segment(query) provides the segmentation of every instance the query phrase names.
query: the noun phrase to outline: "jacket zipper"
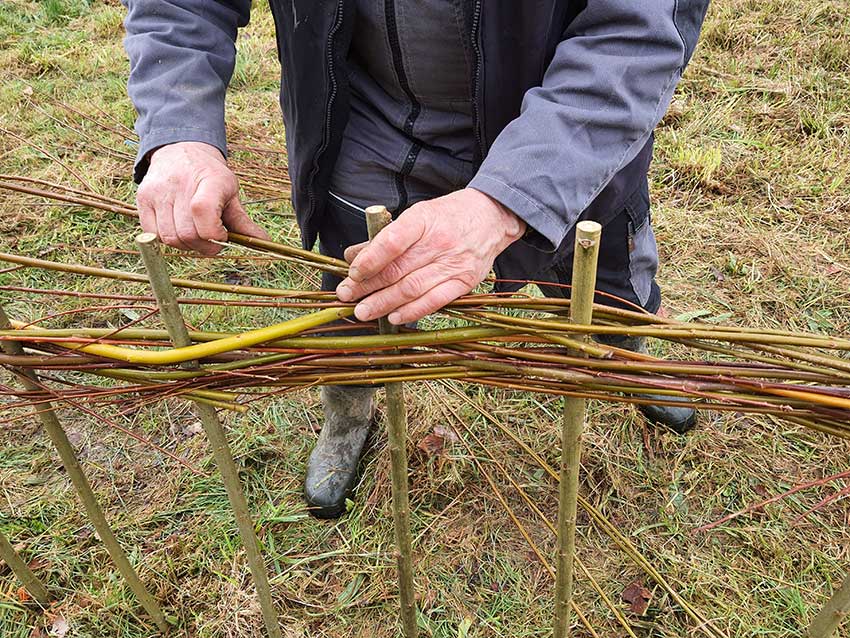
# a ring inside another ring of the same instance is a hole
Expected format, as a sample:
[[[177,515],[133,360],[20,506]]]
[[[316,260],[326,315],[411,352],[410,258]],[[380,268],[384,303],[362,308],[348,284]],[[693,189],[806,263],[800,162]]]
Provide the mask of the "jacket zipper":
[[[473,75],[473,98],[472,102],[473,114],[473,127],[477,151],[476,164],[480,164],[483,160],[485,153],[482,129],[481,113],[479,108],[480,102],[481,81],[483,61],[483,52],[480,40],[480,32],[482,9],[482,0],[475,0],[473,12],[472,29],[471,37],[473,50],[475,55],[475,63]]]
[[[333,53],[334,37],[341,27],[343,22],[345,0],[338,0],[335,21],[329,33],[325,53],[329,79],[331,89],[329,94],[325,112],[324,133],[322,143],[314,157],[313,167],[308,184],[309,213],[308,218],[315,212],[316,198],[314,184],[319,171],[319,161],[330,142],[332,118],[331,114],[333,104],[338,92],[338,86],[334,72]]]
[[[421,105],[416,98],[411,89],[404,69],[402,52],[400,47],[394,0],[385,0],[384,4],[386,25],[393,62],[399,85],[411,103],[411,107],[403,126],[403,131],[406,137],[413,140],[413,131],[415,123],[421,112]],[[395,176],[395,181],[399,196],[397,211],[402,211],[408,206],[408,195],[405,184],[405,179],[411,172],[422,147],[418,141],[413,141],[400,170]]]

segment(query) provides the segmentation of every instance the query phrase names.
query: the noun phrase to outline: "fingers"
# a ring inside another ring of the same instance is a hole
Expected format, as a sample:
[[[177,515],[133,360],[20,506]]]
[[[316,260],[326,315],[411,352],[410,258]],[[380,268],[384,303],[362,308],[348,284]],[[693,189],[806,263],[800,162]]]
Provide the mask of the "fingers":
[[[344,254],[344,259],[350,264],[357,256],[369,243],[368,241],[352,245],[345,249]]]
[[[337,287],[336,291],[338,298],[342,301],[352,301],[363,297],[376,291],[394,284],[410,273],[426,265],[428,261],[411,261],[409,254],[405,254],[397,260],[389,264],[381,271],[377,275],[359,282],[353,280],[349,272],[349,277],[343,280]]]
[[[137,198],[137,207],[139,215],[140,225],[143,231],[144,232],[157,234],[156,214],[152,205],[147,199]]]
[[[185,206],[181,207],[180,214],[191,221],[195,234],[190,238],[180,238],[195,250],[204,254],[215,254],[221,247],[211,241],[227,241],[227,232],[222,221],[222,213],[231,190],[216,180],[206,179],[201,179]]]
[[[178,233],[174,218],[174,211],[172,202],[163,202],[158,205],[156,209],[156,232],[160,240],[167,245],[175,247],[184,250],[189,250],[188,245],[184,244]]]
[[[202,143],[184,142],[162,146],[152,154],[149,170],[139,189],[137,200],[142,228],[148,232],[156,232],[163,243],[185,250],[193,250],[206,254],[214,254],[221,249],[215,242],[227,240],[227,226],[244,233],[266,238],[266,233],[248,219],[238,200],[238,181],[227,165],[221,153],[214,147]]]
[[[378,274],[422,238],[425,231],[425,218],[421,215],[402,214],[398,219],[386,227],[356,255],[352,262],[349,271],[350,278],[356,282],[361,282]]]
[[[457,295],[464,294],[477,284],[472,278],[453,273],[444,264],[429,264],[408,274],[395,283],[372,294],[358,303],[355,309],[355,316],[362,321],[368,321],[378,317],[385,316],[400,308],[427,296],[432,289],[447,281],[453,280],[465,283],[465,288]]]
[[[225,227],[230,231],[266,240],[270,239],[269,235],[263,228],[252,221],[248,216],[237,197],[233,197],[228,203],[223,210],[221,218]]]
[[[402,306],[389,314],[388,319],[393,325],[400,325],[416,321],[442,308],[471,290],[463,281],[456,279],[451,279],[435,286],[423,296]]]

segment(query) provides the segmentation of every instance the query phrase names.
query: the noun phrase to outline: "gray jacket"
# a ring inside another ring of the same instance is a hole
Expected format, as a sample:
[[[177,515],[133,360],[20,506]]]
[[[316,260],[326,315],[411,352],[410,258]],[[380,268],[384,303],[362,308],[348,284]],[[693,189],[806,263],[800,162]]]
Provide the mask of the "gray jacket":
[[[605,223],[626,208],[639,226],[645,220],[649,205],[646,176],[651,157],[652,133],[668,106],[676,85],[694,49],[709,0],[463,0],[468,46],[475,62],[470,79],[479,168],[470,185],[499,200],[527,222],[533,232],[507,249],[496,262],[497,275],[507,278],[532,278],[569,251],[576,221],[587,218]],[[178,141],[204,141],[226,152],[223,97],[234,68],[236,29],[249,21],[250,0],[124,0],[128,7],[125,45],[131,61],[129,91],[139,114],[136,126],[141,139],[135,177],[139,182],[147,169],[143,156],[153,148]],[[281,103],[286,129],[293,204],[306,248],[314,244],[348,111],[346,62],[355,3],[349,0],[270,0],[277,28],[278,52],[282,67]]]

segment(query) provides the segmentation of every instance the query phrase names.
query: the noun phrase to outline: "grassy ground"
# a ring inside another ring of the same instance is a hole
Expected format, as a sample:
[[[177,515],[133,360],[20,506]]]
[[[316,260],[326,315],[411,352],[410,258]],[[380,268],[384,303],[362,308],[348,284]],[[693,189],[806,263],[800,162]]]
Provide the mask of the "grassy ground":
[[[843,2],[727,0],[712,7],[696,56],[658,133],[652,180],[666,312],[722,322],[850,334],[850,20]],[[687,600],[729,636],[795,637],[847,571],[849,514],[842,501],[795,520],[840,485],[809,490],[704,535],[692,529],[794,485],[846,469],[849,446],[767,418],[704,413],[699,429],[685,439],[650,428],[628,407],[595,405],[584,458],[583,494],[620,528]],[[494,466],[500,460],[552,519],[556,487],[498,428],[499,420],[555,465],[558,401],[541,397],[422,384],[412,390],[412,443],[447,424],[459,433],[439,458],[411,448],[413,521],[424,634],[437,637],[549,635],[552,584],[484,478],[491,472],[535,540],[552,556],[553,539]],[[174,401],[119,419],[121,423],[186,458],[207,474],[199,477],[102,422],[61,410],[83,464],[122,541],[149,584],[188,637],[259,636],[261,621],[226,498],[187,406]],[[287,636],[398,636],[385,440],[376,436],[352,511],[338,522],[319,522],[305,516],[299,483],[321,419],[315,390],[258,406],[246,416],[229,417],[230,435],[260,527]],[[0,6],[0,126],[55,154],[104,193],[132,201],[128,161],[111,151],[133,152],[128,143],[64,110],[50,95],[100,119],[131,126],[134,113],[124,93],[127,67],[121,46],[123,8],[112,0],[10,0]],[[17,599],[17,585],[8,570],[0,569],[0,635],[11,638],[62,634],[64,618],[69,636],[130,638],[152,634],[136,603],[114,573],[36,420],[5,421],[13,411],[4,410],[0,452],[0,524],[59,598],[49,617],[28,613]],[[138,271],[137,257],[102,250],[130,248],[136,230],[126,219],[0,194],[0,249]],[[583,515],[579,555],[640,636],[699,636],[699,628]],[[240,40],[241,57],[228,103],[232,141],[280,148],[283,137],[276,102],[278,73],[269,10],[261,5]],[[269,263],[174,258],[170,260],[176,273],[281,286],[315,286],[315,278]],[[71,174],[8,132],[0,132],[0,171],[74,182]],[[143,288],[20,270],[1,274],[0,283],[88,291],[139,291]],[[280,313],[223,309],[189,316],[197,326],[237,328],[272,322]],[[578,578],[577,602],[601,636],[625,636],[582,575]],[[33,318],[83,305],[74,299],[21,295],[6,300],[13,316]],[[285,206],[275,200],[249,206],[278,237],[296,237]],[[653,592],[648,611],[639,617],[620,600],[623,589],[637,579]],[[267,175],[282,175],[281,156],[237,151],[235,163],[259,165]],[[105,326],[127,321],[116,311],[101,315]],[[66,127],[75,121],[100,147]]]

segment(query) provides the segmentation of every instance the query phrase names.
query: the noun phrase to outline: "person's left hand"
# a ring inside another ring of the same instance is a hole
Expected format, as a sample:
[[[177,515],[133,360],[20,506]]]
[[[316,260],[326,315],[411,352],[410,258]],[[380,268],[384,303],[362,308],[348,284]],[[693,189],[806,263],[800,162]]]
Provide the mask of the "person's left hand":
[[[455,299],[469,292],[488,275],[496,256],[525,233],[526,223],[497,201],[478,191],[468,188],[445,196],[413,205],[379,233],[372,241],[352,246],[345,251],[345,258],[350,264],[349,275],[336,289],[339,299],[346,302],[362,299],[355,309],[356,318],[366,322],[386,315],[392,324],[398,325],[414,321],[440,309]]]

